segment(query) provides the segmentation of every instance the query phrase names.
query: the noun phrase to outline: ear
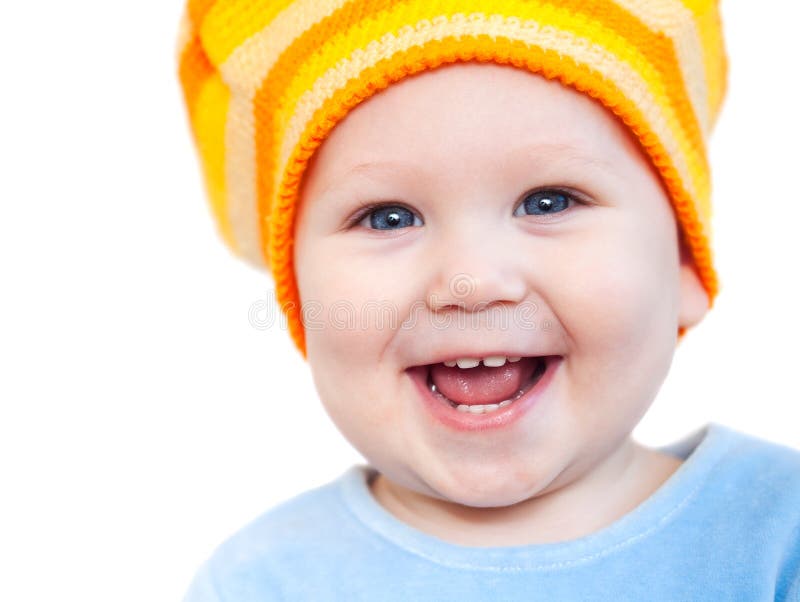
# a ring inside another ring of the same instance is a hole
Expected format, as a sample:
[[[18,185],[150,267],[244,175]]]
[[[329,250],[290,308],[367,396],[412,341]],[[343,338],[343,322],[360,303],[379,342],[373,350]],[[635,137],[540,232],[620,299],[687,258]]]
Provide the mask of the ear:
[[[709,299],[706,291],[695,268],[690,252],[682,240],[679,245],[680,249],[679,288],[679,311],[678,315],[679,325],[683,329],[695,326],[702,320],[709,308]]]

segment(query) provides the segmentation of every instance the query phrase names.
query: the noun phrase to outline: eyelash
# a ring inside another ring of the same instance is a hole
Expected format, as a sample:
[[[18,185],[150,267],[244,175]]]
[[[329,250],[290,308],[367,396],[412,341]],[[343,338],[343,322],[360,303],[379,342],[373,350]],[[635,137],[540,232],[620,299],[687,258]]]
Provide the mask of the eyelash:
[[[380,201],[378,202],[363,202],[357,206],[355,215],[349,222],[347,228],[355,227],[355,226],[374,210],[384,207],[402,207],[413,213],[413,210],[402,203],[387,201]]]
[[[352,219],[347,223],[347,229],[354,228],[367,216],[374,210],[384,207],[400,207],[404,208],[412,213],[417,214],[414,210],[401,202],[383,201],[377,202],[363,202],[356,207],[356,213]],[[529,191],[524,194],[514,208],[514,212],[531,195],[544,192],[554,192],[566,196],[570,202],[570,207],[576,205],[588,205],[589,203],[576,193],[567,189],[556,187],[546,187]],[[538,217],[548,221],[548,217],[543,216]],[[564,211],[552,214],[556,216]],[[534,217],[531,214],[527,217]]]

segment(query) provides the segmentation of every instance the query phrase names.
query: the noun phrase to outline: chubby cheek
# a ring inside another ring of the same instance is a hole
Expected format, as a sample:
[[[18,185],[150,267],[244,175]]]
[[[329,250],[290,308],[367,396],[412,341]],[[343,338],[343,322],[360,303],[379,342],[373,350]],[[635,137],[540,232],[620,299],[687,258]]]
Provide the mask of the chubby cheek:
[[[298,281],[304,310],[307,354],[317,392],[328,414],[345,437],[364,454],[388,436],[385,425],[398,424],[400,405],[394,398],[398,393],[397,381],[400,367],[387,362],[384,355],[391,340],[399,315],[395,294],[399,294],[389,288],[390,283],[359,271],[357,263],[320,261],[324,268],[307,270]],[[337,257],[327,253],[327,258]]]
[[[374,360],[377,349],[374,345],[375,340],[368,337],[368,333],[360,333],[356,330],[334,329],[307,331],[307,359],[319,398],[326,412],[339,430],[348,441],[364,454],[385,434],[383,425],[395,423],[396,404],[390,399],[392,388],[387,386],[387,369],[375,365]]]
[[[307,343],[310,354],[313,350],[319,356],[328,356],[353,367],[353,371],[375,366],[382,358],[380,354],[390,339],[400,319],[398,301],[402,293],[397,279],[382,275],[380,271],[360,265],[358,261],[349,261],[347,256],[336,250],[321,247],[314,255],[318,260],[304,262],[315,267],[306,271],[298,280],[302,300]]]
[[[651,400],[666,375],[674,349],[677,332],[677,294],[678,272],[676,250],[670,246],[669,231],[662,237],[631,226],[615,230],[610,228],[584,237],[583,242],[568,246],[562,263],[563,273],[559,286],[553,289],[551,301],[561,323],[573,342],[570,383],[575,389],[575,399],[586,399],[588,391],[595,400],[601,397],[620,403],[627,399],[633,405],[639,400]]]

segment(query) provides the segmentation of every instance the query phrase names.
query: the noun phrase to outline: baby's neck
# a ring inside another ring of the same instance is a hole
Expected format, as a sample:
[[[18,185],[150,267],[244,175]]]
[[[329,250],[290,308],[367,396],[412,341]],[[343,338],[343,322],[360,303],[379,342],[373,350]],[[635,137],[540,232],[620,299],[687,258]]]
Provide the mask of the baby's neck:
[[[513,546],[561,542],[586,536],[606,527],[637,507],[655,492],[681,465],[681,460],[638,444],[629,439],[600,464],[579,477],[568,480],[565,474],[556,479],[540,495],[507,507],[493,508],[473,508],[424,495],[394,483],[379,473],[370,484],[371,491],[378,502],[398,519],[423,532],[454,544],[478,547]],[[558,484],[560,478],[566,484]]]

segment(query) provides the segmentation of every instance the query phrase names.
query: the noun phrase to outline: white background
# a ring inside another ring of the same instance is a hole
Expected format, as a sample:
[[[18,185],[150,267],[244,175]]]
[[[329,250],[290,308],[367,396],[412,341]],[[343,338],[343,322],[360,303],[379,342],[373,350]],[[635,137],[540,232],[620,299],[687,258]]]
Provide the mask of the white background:
[[[175,74],[174,49],[181,2],[172,0],[127,3],[87,0],[76,2],[5,2],[0,9],[0,160],[0,457],[0,600],[163,601],[179,599],[198,565],[224,537],[272,505],[335,477],[360,458],[339,435],[319,404],[307,368],[283,329],[255,330],[247,319],[252,303],[273,299],[270,278],[234,258],[222,244],[207,207]],[[710,150],[714,169],[715,249],[723,289],[706,321],[683,341],[661,395],[634,434],[644,444],[663,445],[712,420],[800,449],[798,377],[798,276],[800,204],[799,186],[800,94],[794,80],[800,52],[800,7],[790,2],[728,2],[723,5],[731,63],[729,95]]]

